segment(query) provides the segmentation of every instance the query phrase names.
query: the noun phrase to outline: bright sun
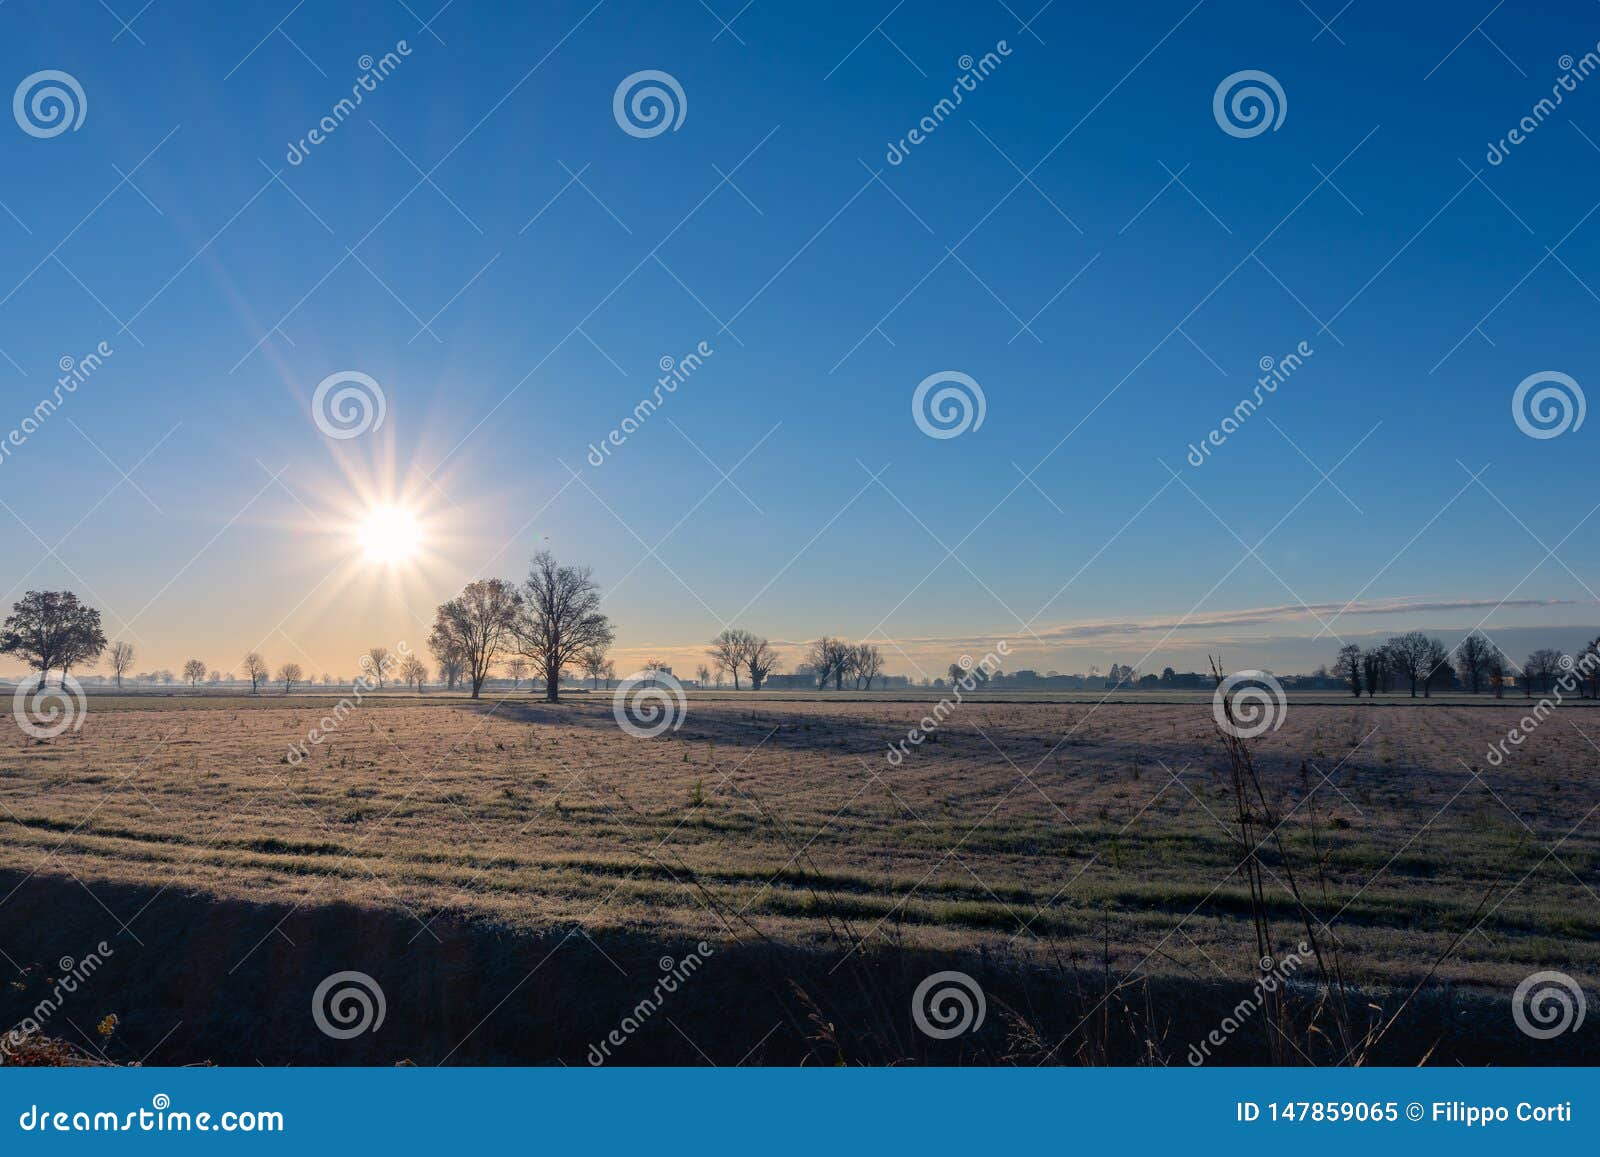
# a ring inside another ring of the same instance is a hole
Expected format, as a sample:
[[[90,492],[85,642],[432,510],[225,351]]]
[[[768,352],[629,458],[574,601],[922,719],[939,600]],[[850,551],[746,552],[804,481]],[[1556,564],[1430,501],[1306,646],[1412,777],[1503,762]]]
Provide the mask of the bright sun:
[[[379,506],[370,511],[358,530],[358,541],[368,559],[373,562],[388,565],[404,562],[415,556],[421,545],[421,530],[417,518],[411,511],[399,506]]]

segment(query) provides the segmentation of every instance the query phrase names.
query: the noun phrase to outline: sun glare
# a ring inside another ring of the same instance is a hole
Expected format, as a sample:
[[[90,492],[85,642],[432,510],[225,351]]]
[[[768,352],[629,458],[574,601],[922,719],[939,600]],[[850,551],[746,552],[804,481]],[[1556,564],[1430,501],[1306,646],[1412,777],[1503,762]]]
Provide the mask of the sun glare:
[[[421,529],[416,516],[410,511],[400,506],[380,506],[370,511],[360,526],[357,535],[359,543],[369,561],[385,565],[392,565],[405,562],[415,557],[421,546]]]

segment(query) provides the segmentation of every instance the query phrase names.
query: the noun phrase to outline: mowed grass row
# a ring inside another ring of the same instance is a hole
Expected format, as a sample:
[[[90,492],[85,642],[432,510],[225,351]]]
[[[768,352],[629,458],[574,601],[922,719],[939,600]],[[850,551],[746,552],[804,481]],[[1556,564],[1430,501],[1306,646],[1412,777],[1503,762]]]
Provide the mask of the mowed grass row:
[[[1205,705],[972,704],[898,768],[884,760],[885,746],[915,720],[907,703],[693,703],[679,731],[651,741],[622,734],[605,704],[427,703],[359,711],[298,765],[284,755],[327,710],[324,705],[189,709],[181,700],[168,710],[92,710],[79,734],[0,750],[0,866],[234,897],[405,908],[422,924],[442,911],[536,930],[563,925],[844,945],[854,936],[1091,960],[1158,974],[1216,975],[1254,958],[1233,806]],[[1298,941],[1300,913],[1286,886],[1291,872],[1339,945],[1353,979],[1402,983],[1421,978],[1458,934],[1474,929],[1436,975],[1465,982],[1498,983],[1535,965],[1600,976],[1599,842],[1579,819],[1600,800],[1598,762],[1578,731],[1559,714],[1500,769],[1475,759],[1521,712],[1436,706],[1415,710],[1300,706],[1257,749],[1289,860],[1266,848],[1275,920],[1284,943]]]

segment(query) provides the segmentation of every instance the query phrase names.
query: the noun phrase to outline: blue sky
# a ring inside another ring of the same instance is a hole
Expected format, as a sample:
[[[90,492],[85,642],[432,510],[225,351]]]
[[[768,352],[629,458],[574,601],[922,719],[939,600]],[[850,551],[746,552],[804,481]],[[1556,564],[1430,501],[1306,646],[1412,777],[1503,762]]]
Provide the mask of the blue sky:
[[[593,567],[619,631],[619,667],[659,652],[682,666],[726,623],[794,644],[824,632],[884,642],[892,670],[915,674],[1007,637],[1019,667],[1192,666],[1217,649],[1233,664],[1307,669],[1349,640],[1406,628],[1515,630],[1515,659],[1530,641],[1575,646],[1594,613],[1593,425],[1535,440],[1513,422],[1511,394],[1528,375],[1556,370],[1590,386],[1600,344],[1600,78],[1582,81],[1497,165],[1485,156],[1600,38],[1600,8],[1574,1],[1522,12],[1482,5],[1158,3],[1135,6],[965,4],[587,3],[151,3],[12,0],[0,7],[0,61],[8,87],[45,68],[75,77],[88,105],[78,129],[43,138],[0,123],[0,437],[53,391],[58,363],[107,343],[114,353],[0,464],[0,552],[7,586],[77,588],[156,666],[234,665],[247,648],[345,674],[369,644],[421,643],[434,605],[482,573],[519,579],[537,548]],[[341,370],[369,374],[383,390],[384,424],[357,438],[328,438],[311,418],[316,384]],[[953,438],[928,438],[911,418],[917,383],[944,370],[970,375],[985,396],[984,423]],[[649,138],[625,133],[612,112],[618,83],[642,69],[670,73],[686,97],[681,125]],[[1218,83],[1242,69],[1270,73],[1285,94],[1282,124],[1252,137],[1225,133],[1212,112]],[[405,567],[376,567],[353,549],[352,527],[375,501],[416,510],[424,554]],[[1199,468],[1184,459],[1253,389],[1260,363],[1304,344],[1314,352]],[[704,344],[714,351],[598,468],[585,457],[654,389],[660,363]],[[401,40],[400,64],[295,165],[285,155]],[[956,85],[965,55],[999,62],[897,165],[884,157]]]

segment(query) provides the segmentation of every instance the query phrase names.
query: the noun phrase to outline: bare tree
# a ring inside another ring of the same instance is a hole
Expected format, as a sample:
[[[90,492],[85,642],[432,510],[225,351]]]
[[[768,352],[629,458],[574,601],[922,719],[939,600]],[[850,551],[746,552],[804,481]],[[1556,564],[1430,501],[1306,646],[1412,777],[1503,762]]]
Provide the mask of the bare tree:
[[[883,666],[883,658],[880,650],[876,645],[864,642],[851,649],[850,660],[850,668],[859,686],[864,683],[866,690],[871,690],[872,681],[881,673]]]
[[[1372,698],[1379,690],[1387,690],[1389,655],[1385,645],[1367,649],[1362,658],[1362,677],[1368,697]]]
[[[1391,637],[1387,645],[1390,664],[1395,671],[1409,681],[1411,697],[1415,698],[1419,684],[1423,686],[1425,697],[1431,688],[1432,678],[1439,663],[1449,658],[1441,643],[1420,631],[1413,631],[1404,635]]]
[[[222,672],[216,669],[213,669],[208,672],[207,679],[208,683],[219,686],[222,681]]]
[[[746,661],[748,651],[755,637],[748,631],[741,628],[728,628],[713,639],[706,653],[716,666],[719,672],[725,671],[732,674],[735,690],[740,690],[740,673]]]
[[[1424,697],[1431,697],[1432,686],[1439,685],[1447,689],[1454,678],[1454,672],[1451,662],[1450,653],[1439,640],[1430,638],[1425,656],[1423,681]]]
[[[824,688],[831,677],[834,681],[836,690],[841,689],[851,648],[841,640],[824,636],[810,644],[805,661],[814,669],[819,689]]]
[[[468,582],[461,595],[438,607],[434,632],[450,640],[463,662],[473,698],[478,698],[483,684],[494,666],[513,641],[513,633],[521,608],[521,598],[513,585],[498,578]]]
[[[610,663],[606,655],[606,647],[598,646],[587,650],[578,657],[579,668],[589,677],[594,688],[598,688],[600,679],[604,676]]]
[[[1456,667],[1462,681],[1472,694],[1477,694],[1484,679],[1489,675],[1491,663],[1499,657],[1499,650],[1482,634],[1475,632],[1465,637],[1457,647],[1455,653]]]
[[[407,656],[400,669],[400,676],[406,685],[414,685],[418,693],[421,694],[428,675],[427,666],[413,653]]]
[[[259,694],[259,685],[269,677],[269,668],[264,659],[257,652],[251,652],[243,659],[243,666],[246,677],[250,679],[252,695]]]
[[[185,662],[182,671],[183,678],[190,683],[192,689],[206,674],[207,668],[203,661],[192,658]]]
[[[380,690],[384,688],[390,656],[388,648],[381,646],[374,646],[368,651],[361,664],[376,683],[376,687]]]
[[[527,661],[517,656],[506,663],[507,674],[513,679],[513,691],[520,687],[520,682],[527,677],[529,668]]]
[[[1353,696],[1359,698],[1362,690],[1363,678],[1363,652],[1357,644],[1347,644],[1340,649],[1332,674],[1343,681],[1351,688]]]
[[[752,636],[743,656],[752,691],[760,691],[769,675],[776,671],[781,664],[781,659],[766,639]]]
[[[436,621],[429,638],[429,647],[439,664],[439,678],[445,683],[448,690],[453,690],[462,677],[463,664],[458,641]]]
[[[697,668],[696,673],[696,677],[699,687],[703,689],[707,687],[711,681],[712,673],[710,668],[705,663],[701,663]]]
[[[122,689],[124,676],[132,669],[135,661],[135,649],[131,643],[120,640],[111,644],[108,654],[108,661],[115,677],[118,688]]]
[[[1571,659],[1563,663],[1563,654],[1558,650],[1546,648],[1534,651],[1528,658],[1524,666],[1523,683],[1525,694],[1531,696],[1534,691],[1547,692],[1553,689],[1556,681],[1564,671],[1571,668]]]
[[[546,701],[558,702],[562,667],[589,650],[610,646],[615,636],[608,618],[600,610],[600,594],[589,569],[559,565],[551,552],[543,551],[535,556],[522,592],[523,611],[517,623],[516,636],[520,652],[545,674]]]
[[[294,685],[302,680],[302,669],[299,664],[292,662],[286,662],[280,667],[277,677],[284,685],[284,691],[286,695],[292,692]]]

